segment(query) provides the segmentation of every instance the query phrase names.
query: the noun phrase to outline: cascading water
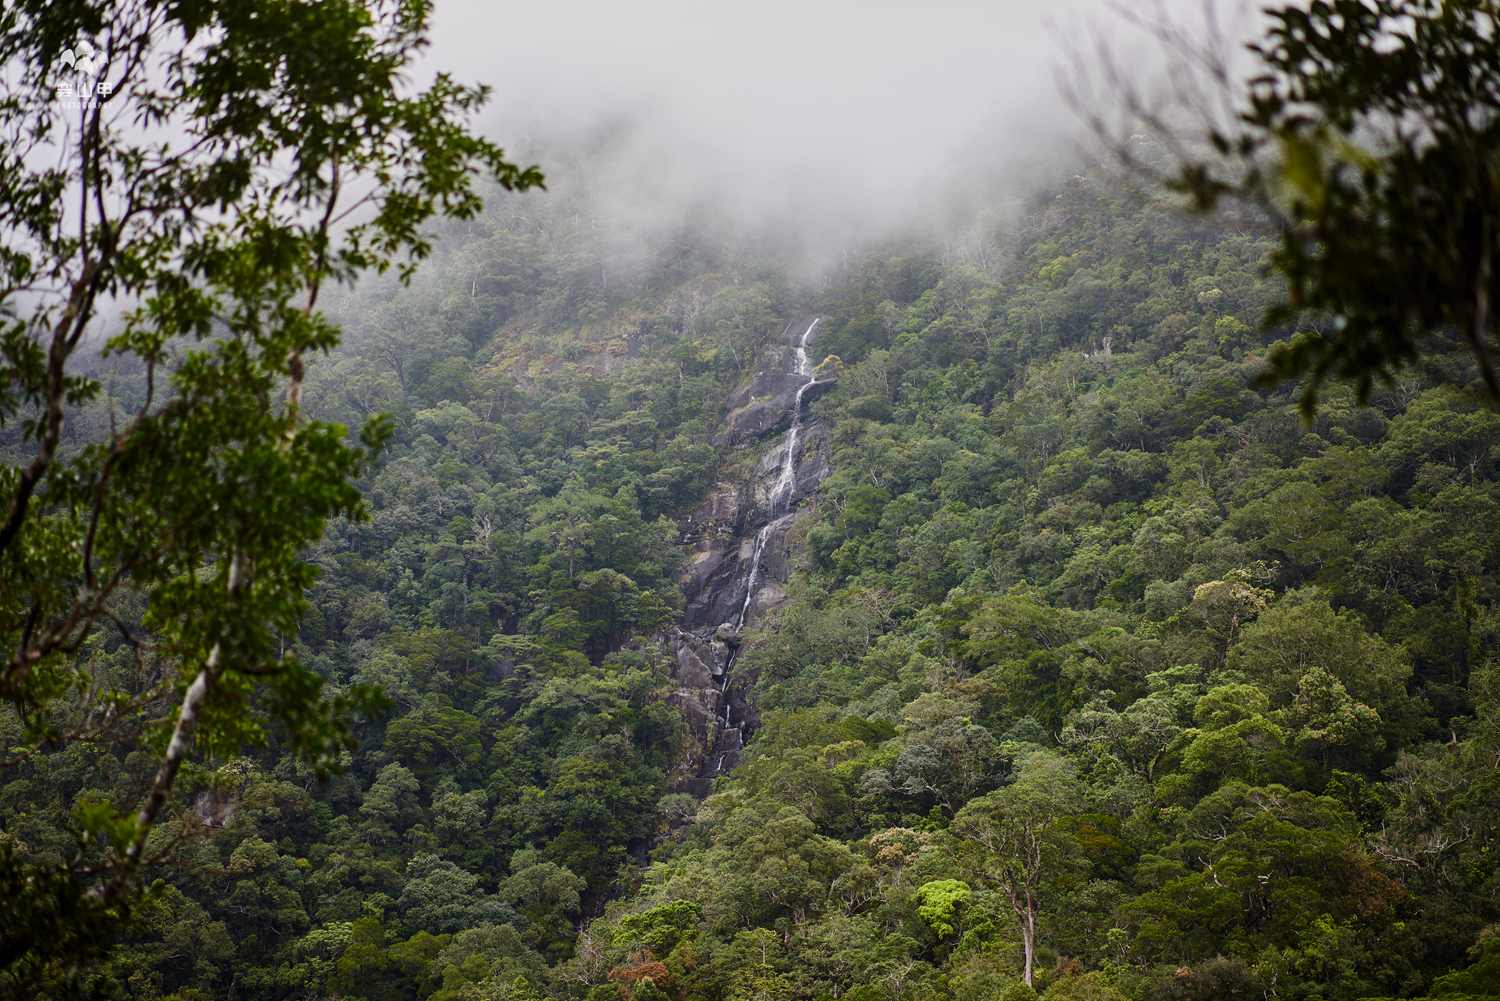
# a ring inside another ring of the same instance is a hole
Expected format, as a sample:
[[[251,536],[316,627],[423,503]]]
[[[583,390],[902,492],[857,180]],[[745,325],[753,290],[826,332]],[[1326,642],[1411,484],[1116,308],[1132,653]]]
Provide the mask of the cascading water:
[[[796,449],[801,423],[802,398],[806,390],[817,382],[812,375],[806,345],[820,320],[814,320],[797,338],[793,348],[793,374],[802,377],[804,381],[795,394],[790,426],[785,440],[785,454],[779,476],[769,496],[767,513],[771,520],[756,533],[745,597],[734,623],[736,631],[744,625],[754,598],[764,548],[776,529],[792,515],[783,512],[795,491]],[[730,670],[734,664],[732,655],[720,678],[723,703],[723,722],[725,736],[733,731],[729,690]],[[721,754],[714,768],[714,775],[721,772],[726,755]]]
[[[779,477],[770,494],[768,512],[773,518],[757,534],[751,561],[751,567],[745,599],[735,623],[737,629],[743,626],[754,594],[763,550],[768,539],[782,519],[774,517],[784,506],[795,488],[796,447],[800,428],[803,393],[817,381],[812,377],[806,344],[820,320],[816,319],[802,332],[793,348],[793,374],[803,377],[805,381],[797,390],[786,440],[785,455]]]
[[[785,422],[778,450],[762,457],[748,483],[732,492],[719,493],[685,520],[684,533],[694,551],[684,589],[688,604],[675,639],[679,677],[703,679],[679,692],[680,699],[697,710],[704,742],[694,777],[683,779],[683,790],[701,798],[710,794],[713,780],[734,770],[743,755],[745,728],[755,720],[754,708],[739,700],[731,680],[737,658],[740,629],[748,627],[763,608],[756,605],[757,594],[769,595],[769,578],[780,573],[777,551],[797,517],[796,500],[829,473],[824,448],[804,457],[807,440],[822,441],[825,433],[814,420],[804,420],[803,406],[825,381],[814,378],[809,347],[820,321],[810,318],[794,322],[784,333],[779,357],[767,351],[749,382],[732,396],[725,434],[731,445]]]
[[[753,550],[750,573],[745,598],[735,623],[736,629],[742,627],[755,591],[760,560],[766,540],[776,523],[775,521],[769,523],[758,532]]]
[[[819,321],[814,320],[800,338],[794,349],[795,374],[803,377],[806,381],[797,389],[786,446],[786,454],[780,476],[773,490],[770,502],[770,513],[774,515],[784,504],[793,487],[795,472],[795,455],[800,423],[803,393],[816,382],[811,375],[810,364],[805,345]]]

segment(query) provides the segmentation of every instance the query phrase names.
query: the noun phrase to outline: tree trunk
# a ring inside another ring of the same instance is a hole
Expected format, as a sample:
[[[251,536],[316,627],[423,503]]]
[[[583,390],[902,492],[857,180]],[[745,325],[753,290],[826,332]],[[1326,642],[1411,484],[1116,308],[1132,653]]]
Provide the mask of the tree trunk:
[[[1033,986],[1035,920],[1033,911],[1028,907],[1022,923],[1022,930],[1024,953],[1025,957],[1024,962],[1023,980],[1029,986]]]

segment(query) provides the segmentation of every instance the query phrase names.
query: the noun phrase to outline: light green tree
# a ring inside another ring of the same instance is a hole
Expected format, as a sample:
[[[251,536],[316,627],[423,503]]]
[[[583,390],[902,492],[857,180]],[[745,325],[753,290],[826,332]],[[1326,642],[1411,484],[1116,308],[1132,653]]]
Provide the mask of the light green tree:
[[[962,922],[960,912],[972,895],[969,886],[960,880],[946,879],[926,883],[917,889],[916,896],[919,902],[918,913],[932,928],[935,934],[940,938],[953,934]]]

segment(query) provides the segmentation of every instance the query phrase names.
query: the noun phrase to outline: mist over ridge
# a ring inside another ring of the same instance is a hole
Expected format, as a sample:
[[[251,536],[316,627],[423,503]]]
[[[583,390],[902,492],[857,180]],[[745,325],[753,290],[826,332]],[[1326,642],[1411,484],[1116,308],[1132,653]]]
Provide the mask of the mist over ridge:
[[[939,224],[982,185],[987,197],[1022,193],[1034,178],[1018,165],[1077,158],[1087,131],[1058,91],[1069,59],[1106,37],[1113,51],[1144,80],[1153,45],[1099,0],[1076,0],[1043,6],[1009,1],[948,0],[938,3],[693,4],[661,0],[623,5],[577,0],[505,12],[461,0],[436,5],[433,44],[421,72],[442,71],[495,88],[478,124],[515,154],[538,161],[554,181],[585,186],[591,199],[621,224],[649,227],[706,207],[754,227],[799,229],[816,243],[838,246],[895,227]],[[1171,17],[1202,21],[1195,5],[1176,4]]]

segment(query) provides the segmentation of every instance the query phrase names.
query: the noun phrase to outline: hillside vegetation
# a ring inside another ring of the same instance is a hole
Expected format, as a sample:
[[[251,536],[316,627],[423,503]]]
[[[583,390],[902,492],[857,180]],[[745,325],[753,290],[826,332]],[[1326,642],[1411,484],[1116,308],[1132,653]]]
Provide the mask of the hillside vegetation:
[[[855,1001],[1431,997],[1500,996],[1500,586],[1500,414],[1466,390],[1477,376],[1451,360],[1376,391],[1366,407],[1336,384],[1304,424],[1297,385],[1261,386],[1266,347],[1294,331],[1257,328],[1284,286],[1263,268],[1271,243],[1248,216],[1205,222],[1100,167],[1062,170],[1025,198],[982,196],[951,232],[891,234],[816,268],[800,250],[705,211],[670,229],[625,226],[562,176],[545,200],[496,192],[482,218],[451,226],[411,286],[372,280],[329,307],[344,329],[343,347],[308,369],[309,416],[350,426],[385,411],[397,430],[366,490],[374,520],[334,523],[306,557],[321,573],[300,632],[283,640],[336,688],[376,682],[393,706],[363,720],[341,775],[321,784],[278,745],[247,749],[217,785],[185,773],[178,808],[198,832],[158,868],[154,909],[101,971],[123,998],[622,1001],[851,998]],[[679,522],[717,484],[742,479],[763,441],[729,446],[726,403],[791,319],[824,316],[810,350],[838,386],[811,405],[829,430],[830,466],[779,610],[747,630],[732,672],[759,707],[745,762],[703,802],[676,790],[692,743],[661,634],[681,610]],[[0,836],[42,862],[79,852],[68,817],[90,800],[131,800],[144,782],[130,745],[77,742],[0,772]],[[79,666],[131,692],[149,687],[117,630],[91,638]],[[107,399],[68,427],[73,449],[110,424]],[[142,371],[104,375],[125,407],[146,392]],[[21,723],[6,710],[0,735],[18,745]]]

